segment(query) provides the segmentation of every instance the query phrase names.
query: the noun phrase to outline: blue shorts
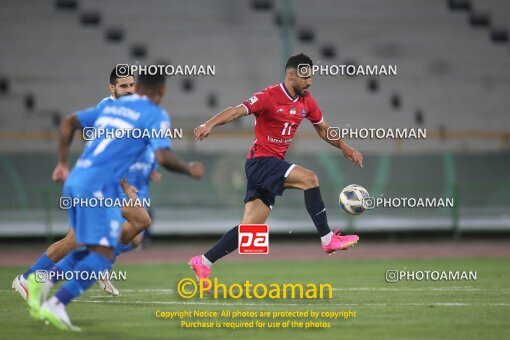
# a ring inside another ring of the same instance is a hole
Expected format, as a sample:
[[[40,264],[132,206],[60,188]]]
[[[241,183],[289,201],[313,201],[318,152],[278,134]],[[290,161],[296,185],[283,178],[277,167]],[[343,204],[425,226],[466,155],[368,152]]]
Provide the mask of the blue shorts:
[[[120,207],[103,207],[97,206],[95,207],[76,205],[70,207],[68,211],[71,228],[74,230],[77,243],[87,245],[99,245],[114,248],[117,246],[123,220]],[[85,188],[65,184],[63,191],[63,197],[78,198],[82,199],[89,198],[100,197],[116,199],[118,196],[120,185],[108,185],[101,188]]]
[[[291,170],[296,166],[276,157],[258,157],[256,158],[247,159],[245,165],[245,172],[247,180],[247,186],[244,201],[246,203],[252,200],[259,199],[271,209],[274,204],[276,196],[281,196],[284,190],[284,183]]]

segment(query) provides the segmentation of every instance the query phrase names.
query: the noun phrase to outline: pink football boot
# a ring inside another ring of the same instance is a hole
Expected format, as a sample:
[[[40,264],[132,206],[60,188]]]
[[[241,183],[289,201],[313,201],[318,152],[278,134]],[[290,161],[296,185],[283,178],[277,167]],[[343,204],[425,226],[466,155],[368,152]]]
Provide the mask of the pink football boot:
[[[357,243],[359,239],[359,235],[349,235],[341,236],[340,230],[336,229],[334,232],[330,241],[328,245],[322,245],[323,250],[327,253],[331,254],[338,250],[346,250],[353,246]]]
[[[196,276],[199,281],[202,279],[208,279],[210,276],[211,269],[202,262],[202,258],[199,254],[199,256],[196,256],[192,257],[188,263],[189,264],[191,269],[195,272]],[[203,283],[205,289],[210,290],[209,286],[207,282]]]

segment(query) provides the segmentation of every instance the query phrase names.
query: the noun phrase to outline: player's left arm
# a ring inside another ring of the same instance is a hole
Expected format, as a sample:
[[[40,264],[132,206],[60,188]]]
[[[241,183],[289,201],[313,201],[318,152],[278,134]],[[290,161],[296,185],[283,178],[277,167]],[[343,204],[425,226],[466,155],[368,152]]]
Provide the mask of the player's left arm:
[[[172,150],[172,144],[169,138],[153,138],[149,140],[151,146],[154,151],[157,163],[172,172],[185,174],[195,179],[201,179],[204,173],[204,167],[202,163],[198,161],[192,162],[186,162],[180,159]],[[164,130],[170,129],[170,119],[168,114],[166,111],[162,110],[159,115],[154,115],[155,120],[147,123],[149,128],[155,130],[159,129]]]
[[[315,129],[321,138],[330,144],[340,149],[343,153],[345,157],[353,162],[355,166],[358,165],[363,168],[363,157],[362,153],[348,145],[344,140],[340,138],[336,139],[332,139],[328,137],[328,132],[327,132],[330,127],[328,123],[323,119],[318,123],[313,125]]]
[[[159,172],[159,169],[157,161],[155,160],[155,156],[154,156],[152,157],[151,158],[152,162],[152,166],[151,171],[149,176],[149,180],[153,182],[158,182],[161,180],[162,176],[161,172]]]

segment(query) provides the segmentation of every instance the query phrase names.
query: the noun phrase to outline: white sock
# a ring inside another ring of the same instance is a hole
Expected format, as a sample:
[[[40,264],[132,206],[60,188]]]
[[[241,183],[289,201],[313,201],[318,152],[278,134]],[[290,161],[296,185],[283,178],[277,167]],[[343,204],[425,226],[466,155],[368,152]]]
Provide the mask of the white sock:
[[[333,234],[334,233],[330,231],[328,234],[322,237],[321,238],[321,243],[324,245],[328,245],[330,242]]]
[[[56,296],[52,296],[52,297],[48,299],[46,303],[48,303],[50,305],[56,306],[61,303]]]
[[[27,278],[26,280],[23,275],[20,275],[19,278],[21,282],[22,283],[26,285],[28,284]]]
[[[204,255],[201,256],[202,262],[205,266],[206,266],[210,268],[212,267],[213,263],[208,260]]]
[[[48,293],[55,285],[55,284],[52,280],[48,280],[48,281],[44,283],[44,289],[48,289],[47,290]]]

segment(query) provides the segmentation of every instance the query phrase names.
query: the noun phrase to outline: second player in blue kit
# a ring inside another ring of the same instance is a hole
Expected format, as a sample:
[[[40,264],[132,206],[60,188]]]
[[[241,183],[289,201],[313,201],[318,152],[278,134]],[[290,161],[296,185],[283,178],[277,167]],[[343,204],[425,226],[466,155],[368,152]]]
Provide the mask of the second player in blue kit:
[[[139,76],[136,86],[136,94],[124,97],[114,102],[81,111],[76,115],[83,128],[95,129],[97,138],[89,140],[82,154],[65,182],[63,195],[83,202],[94,199],[121,199],[120,188],[121,181],[127,173],[130,167],[149,147],[154,150],[156,161],[171,171],[186,174],[194,178],[200,178],[203,173],[202,163],[193,162],[187,163],[180,160],[171,150],[171,141],[161,132],[170,129],[170,119],[168,113],[158,106],[165,92],[164,76]],[[43,284],[37,281],[34,274],[29,275],[29,305],[32,315],[40,318],[61,329],[68,330],[78,330],[71,322],[64,307],[89,288],[95,280],[83,277],[98,277],[99,273],[110,269],[114,258],[114,251],[118,243],[122,220],[120,206],[86,206],[82,204],[70,207],[69,212],[70,225],[74,230],[77,243],[84,244],[87,248],[87,254],[74,266],[73,271],[82,274],[69,281],[52,297],[46,300]],[[140,138],[129,138],[127,134],[120,138],[112,138],[112,134],[98,133],[102,130],[109,132],[135,129],[148,132]]]

